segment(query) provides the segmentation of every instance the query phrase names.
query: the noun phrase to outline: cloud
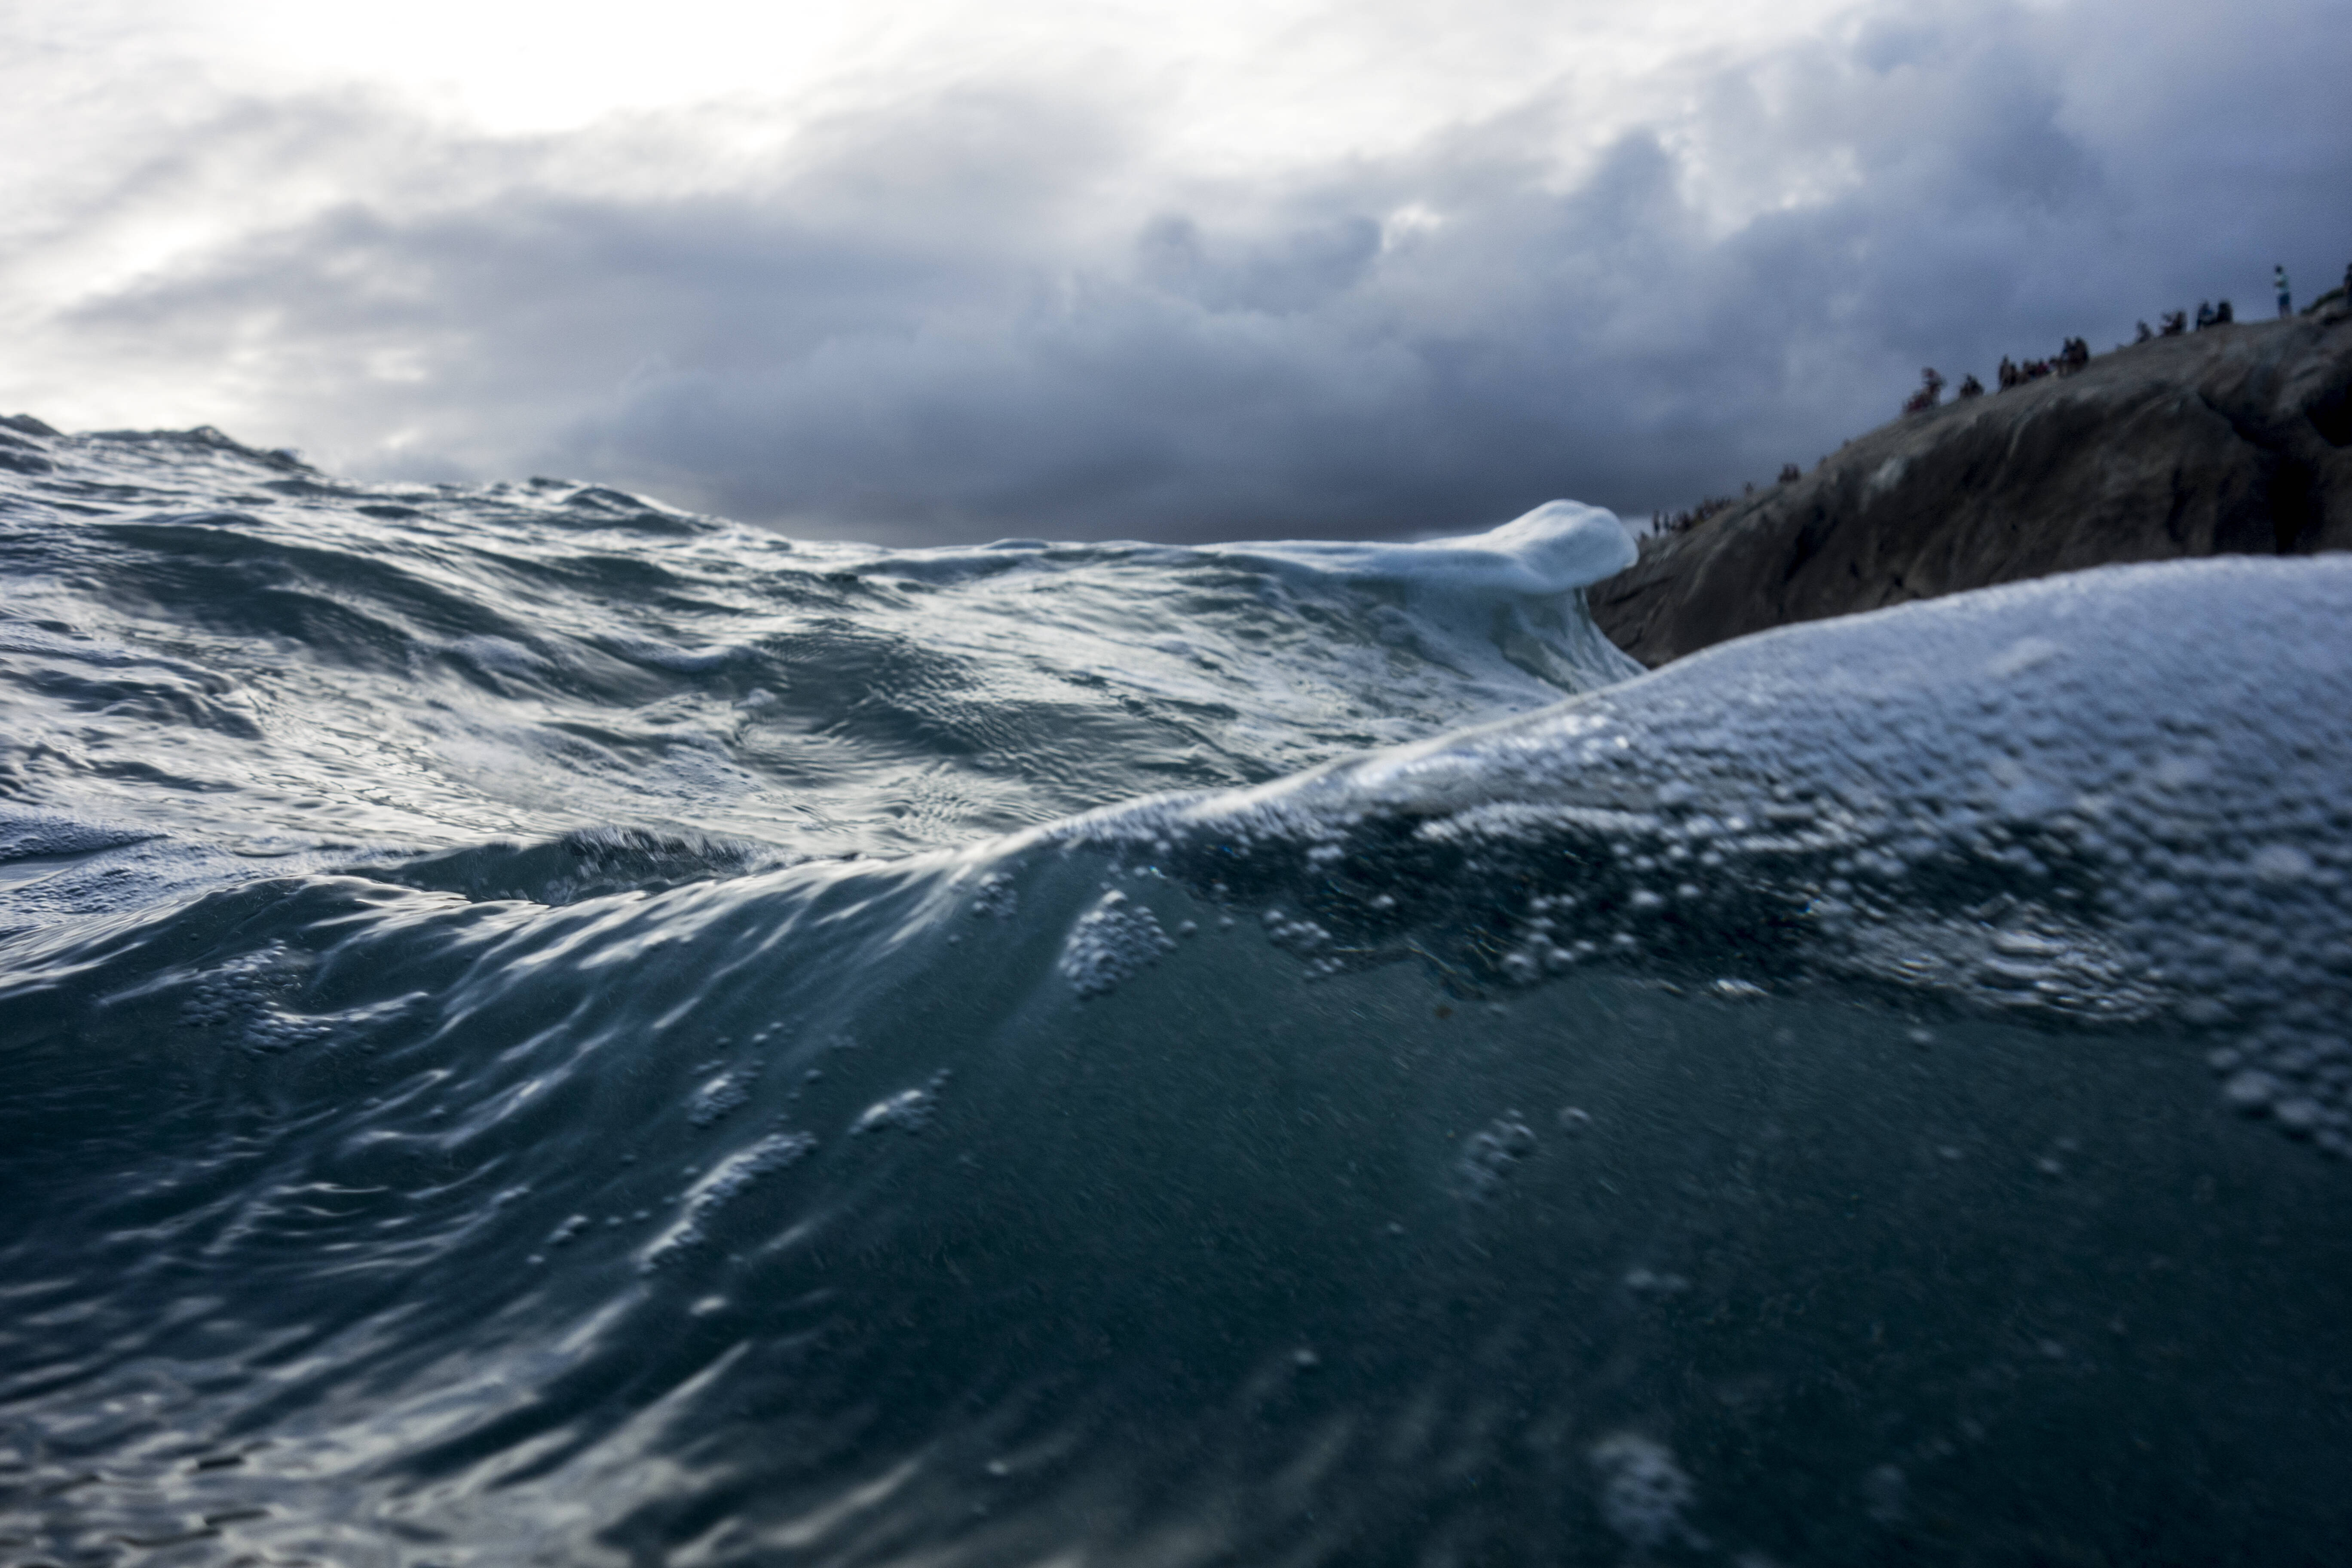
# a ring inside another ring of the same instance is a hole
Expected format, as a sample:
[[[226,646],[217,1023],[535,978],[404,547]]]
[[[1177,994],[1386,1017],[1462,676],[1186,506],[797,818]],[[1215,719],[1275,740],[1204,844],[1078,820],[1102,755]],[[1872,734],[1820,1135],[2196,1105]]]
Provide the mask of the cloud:
[[[2227,293],[2258,315],[2271,262],[2286,259],[2313,294],[2352,256],[2352,121],[2318,112],[2352,61],[2345,28],[2280,2],[2228,14],[2095,4],[1994,6],[1901,0],[1862,7],[1811,37],[1677,66],[1673,107],[1595,132],[1564,87],[1393,152],[1213,178],[1160,159],[1150,105],[1086,84],[967,84],[772,132],[752,107],[661,113],[537,138],[463,134],[368,97],[233,101],[84,206],[84,226],[200,212],[207,237],[23,326],[49,374],[190,388],[212,401],[188,414],[354,471],[410,478],[570,473],[803,531],[917,542],[1021,534],[1090,537],[1368,536],[1483,526],[1561,494],[1643,513],[1811,458],[1889,414],[1926,363],[1957,374],[2080,333],[2112,342],[2159,310]]]

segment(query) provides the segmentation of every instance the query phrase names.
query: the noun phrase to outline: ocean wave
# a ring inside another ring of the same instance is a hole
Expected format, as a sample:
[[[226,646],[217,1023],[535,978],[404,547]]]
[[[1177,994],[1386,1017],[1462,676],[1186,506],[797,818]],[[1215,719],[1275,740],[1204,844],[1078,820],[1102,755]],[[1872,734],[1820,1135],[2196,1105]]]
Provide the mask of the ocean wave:
[[[1775,633],[1562,699],[1494,629],[1543,608],[1507,566],[1421,578],[1391,547],[1042,547],[912,555],[779,541],[688,519],[634,565],[539,520],[578,491],[344,488],[215,443],[37,437],[55,468],[9,480],[9,865],[25,865],[0,941],[9,1094],[0,1100],[0,1532],[29,1561],[1296,1563],[2326,1560],[2345,1530],[2341,1390],[2352,900],[2344,563],[2238,561],[2110,570]],[[39,487],[100,476],[200,524],[93,521]],[[88,681],[213,681],[248,727]],[[1555,584],[1608,554],[1596,516],[1569,510],[1545,523],[1585,541]],[[152,586],[195,557],[216,600],[182,607]],[[198,507],[263,476],[302,479],[299,498]]]
[[[0,625],[16,719],[6,762],[42,799],[96,816],[141,812],[199,838],[284,830],[300,811],[319,839],[437,845],[624,824],[750,838],[801,853],[895,853],[959,842],[1158,789],[1254,783],[1351,751],[1540,705],[1637,671],[1594,631],[1574,590],[1628,548],[1613,517],[1566,504],[1445,548],[1284,544],[1192,551],[1135,545],[898,552],[794,541],[557,480],[479,488],[351,485],[199,432],[47,438],[51,471],[13,483],[4,510],[12,595]]]

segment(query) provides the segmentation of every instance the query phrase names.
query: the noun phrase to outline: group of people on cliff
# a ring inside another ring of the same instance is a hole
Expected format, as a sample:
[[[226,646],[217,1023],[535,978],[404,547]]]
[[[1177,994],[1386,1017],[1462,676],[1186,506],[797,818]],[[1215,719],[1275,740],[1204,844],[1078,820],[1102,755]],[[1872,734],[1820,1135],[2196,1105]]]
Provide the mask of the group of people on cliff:
[[[1997,370],[1998,390],[2005,391],[2045,378],[2069,376],[2087,367],[2092,354],[2085,339],[2067,336],[2056,355],[2018,363],[2004,354]],[[1738,502],[1728,496],[1704,499],[1694,507],[1677,512],[1657,511],[1651,520],[1654,532],[1678,533],[1733,508]],[[1905,401],[1902,413],[1909,416],[1939,407],[1947,380],[1935,367],[1924,367],[1921,384]],[[2144,321],[2137,323],[2135,344],[2182,335],[2192,330],[2191,314],[2185,310],[2162,312],[2155,331]],[[2200,301],[2193,317],[2193,331],[2200,331],[2235,322],[2234,309],[2228,298],[2215,302]],[[2342,288],[2326,291],[2306,310],[2306,314],[2324,309],[2332,299],[2342,308],[2352,308],[2352,263],[2347,263]],[[2283,265],[2275,268],[2273,282],[2281,320],[2293,315],[2290,282]],[[1965,374],[1956,392],[1956,400],[1964,401],[1981,396],[1986,389],[1973,374]],[[1801,469],[1794,463],[1783,465],[1777,482],[1784,487],[1802,478]],[[1751,498],[1756,490],[1752,483],[1745,488]]]
[[[2161,313],[2158,329],[2152,331],[2145,321],[2137,322],[2135,344],[2147,342],[2157,337],[2177,337],[2191,330],[2191,320],[2186,310]],[[2193,329],[2200,331],[2235,322],[2232,302],[2226,298],[2215,302],[2200,301],[2194,315]],[[2274,267],[2273,283],[2278,318],[2284,321],[2294,314],[2292,288],[2284,265]],[[2332,297],[2352,305],[2352,263],[2347,263],[2342,289],[2327,291],[2310,308],[2315,310]]]
[[[1730,509],[1737,503],[1733,497],[1705,498],[1694,507],[1677,512],[1657,511],[1652,517],[1652,531],[1662,534],[1679,532]],[[1786,462],[1779,471],[1776,482],[1780,487],[1795,483],[1802,478],[1802,469],[1795,462]],[[1744,497],[1753,499],[1757,488],[1751,480],[1744,486]]]
[[[2048,358],[2031,359],[2020,363],[2004,355],[1996,370],[1998,389],[2004,391],[2046,377],[2070,375],[2086,367],[2092,355],[2086,341],[2076,336],[2064,339],[2058,353]],[[1947,380],[1932,366],[1922,370],[1922,384],[1906,400],[1902,411],[1908,416],[1939,407]],[[1964,376],[1956,392],[1956,400],[1968,400],[1982,395],[1986,389],[1972,373]]]
[[[2063,339],[2060,352],[2051,358],[2029,360],[2020,364],[2004,356],[2000,362],[1997,373],[1998,387],[2005,391],[2035,380],[2073,374],[2087,366],[2091,354],[2086,341],[2077,336]]]
[[[1903,412],[1906,415],[1917,414],[1939,406],[1946,380],[1935,367],[1924,367],[1922,373],[1922,384],[1904,402]],[[2036,376],[2051,374],[2052,360],[2032,362],[2022,371],[2004,356],[1999,370],[2000,386],[2005,389],[2028,378],[2027,370]],[[1965,374],[1955,393],[1956,400],[1968,400],[1981,396],[1987,389],[1972,373]],[[2074,340],[2068,340],[2070,347]]]
[[[2158,329],[2152,332],[2145,320],[2136,323],[2135,344],[2147,342],[2157,337],[2178,337],[2189,330],[2189,317],[2184,310],[2161,313]],[[2198,331],[2235,322],[2234,312],[2231,301],[2225,298],[2217,304],[2201,300],[2195,314],[2194,328]]]
[[[2056,356],[2017,363],[2004,355],[1997,370],[1998,389],[2004,391],[2048,377],[2071,375],[2087,365],[2092,353],[2084,339],[2068,337]],[[1933,367],[1923,369],[1921,385],[1907,397],[1902,408],[1906,416],[1922,413],[1940,406],[1946,379]],[[2186,310],[2163,312],[2153,331],[2145,321],[2137,322],[2135,344],[2182,335],[2192,330],[2192,318]],[[2217,302],[2200,301],[2193,317],[2193,330],[2200,331],[2235,322],[2232,302],[2224,298]],[[2274,268],[2273,282],[2280,319],[2291,316],[2293,297],[2284,265]],[[1965,376],[1955,395],[1963,400],[1981,395],[1984,388],[1972,374]],[[2347,264],[2340,300],[2352,305],[2352,264]],[[2321,300],[2339,296],[2333,290]]]
[[[2085,339],[2069,336],[2063,340],[2060,351],[2053,356],[2017,362],[2004,354],[1997,369],[1997,387],[2003,392],[2044,378],[2071,375],[2087,367],[2092,354]],[[1946,380],[1933,366],[1922,369],[1922,384],[1906,399],[1902,411],[1907,416],[1938,407]],[[1965,400],[1982,395],[1986,389],[1972,373],[1965,376],[1957,390],[1956,399]]]
[[[1705,498],[1693,508],[1672,513],[1662,510],[1653,514],[1652,531],[1663,534],[1683,531],[1733,507],[1736,503],[1732,497]],[[1788,469],[1783,468],[1783,482],[1787,482]],[[1753,488],[1751,483],[1748,488],[1752,495]]]

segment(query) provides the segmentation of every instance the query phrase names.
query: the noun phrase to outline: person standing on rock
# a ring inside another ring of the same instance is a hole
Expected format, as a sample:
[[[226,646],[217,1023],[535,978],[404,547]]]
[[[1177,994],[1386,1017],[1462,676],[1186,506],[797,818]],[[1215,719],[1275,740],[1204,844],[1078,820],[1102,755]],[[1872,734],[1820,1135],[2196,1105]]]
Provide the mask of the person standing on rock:
[[[2284,320],[2292,314],[2292,298],[2288,277],[2283,265],[2274,266],[2274,286],[2277,300],[2279,317]]]

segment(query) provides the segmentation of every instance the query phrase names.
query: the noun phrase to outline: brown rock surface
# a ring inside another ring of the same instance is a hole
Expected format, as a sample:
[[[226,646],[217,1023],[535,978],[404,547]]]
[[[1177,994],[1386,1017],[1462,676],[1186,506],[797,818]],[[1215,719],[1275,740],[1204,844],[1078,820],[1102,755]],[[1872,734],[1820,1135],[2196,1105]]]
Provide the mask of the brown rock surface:
[[[1643,539],[1637,564],[1587,591],[1595,620],[1622,647],[1652,667],[1748,632],[2106,563],[2229,553],[2285,553],[2352,548],[2352,315],[2338,308],[2323,317],[2226,326],[2095,356],[2084,371],[1905,417],[1850,443],[1818,468],[1674,536]]]

